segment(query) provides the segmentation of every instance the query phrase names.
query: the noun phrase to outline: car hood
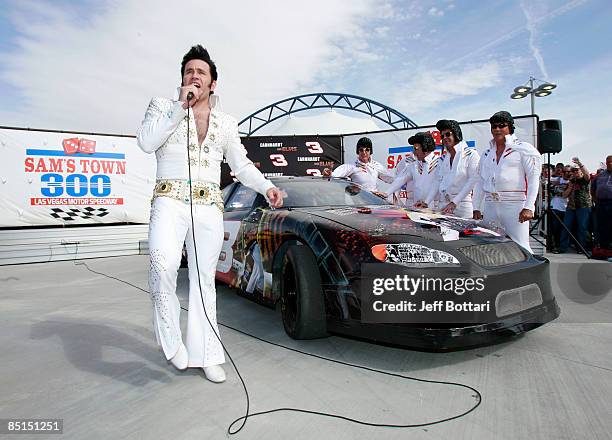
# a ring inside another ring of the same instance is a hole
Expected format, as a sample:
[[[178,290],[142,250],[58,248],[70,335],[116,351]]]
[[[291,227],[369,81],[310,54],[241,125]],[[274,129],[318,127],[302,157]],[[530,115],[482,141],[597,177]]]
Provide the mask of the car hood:
[[[443,215],[429,210],[410,210],[389,205],[373,205],[361,207],[329,207],[301,208],[295,209],[308,213],[313,216],[323,218],[334,222],[340,226],[366,232],[373,236],[380,235],[412,235],[442,241],[456,240],[462,237],[472,236],[505,237],[504,231],[478,221]]]

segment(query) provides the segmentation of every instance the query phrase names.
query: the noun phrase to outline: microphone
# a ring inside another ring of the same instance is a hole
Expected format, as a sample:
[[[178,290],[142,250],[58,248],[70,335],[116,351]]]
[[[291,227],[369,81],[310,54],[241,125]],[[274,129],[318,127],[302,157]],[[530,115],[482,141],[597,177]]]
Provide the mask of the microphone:
[[[194,98],[194,94],[193,92],[189,92],[187,95],[187,100],[188,102],[192,100]],[[195,87],[199,88],[201,87],[197,84],[195,84]]]

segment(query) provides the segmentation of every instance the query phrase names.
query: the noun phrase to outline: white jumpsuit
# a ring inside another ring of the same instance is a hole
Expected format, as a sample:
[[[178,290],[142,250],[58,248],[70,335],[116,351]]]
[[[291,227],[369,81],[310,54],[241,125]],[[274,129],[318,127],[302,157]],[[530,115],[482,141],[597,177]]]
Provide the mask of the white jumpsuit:
[[[178,351],[182,338],[180,326],[180,306],[176,293],[176,283],[183,245],[187,247],[189,270],[189,304],[186,345],[189,356],[188,367],[205,367],[225,363],[223,348],[213,332],[218,333],[216,314],[215,270],[224,236],[221,193],[219,188],[220,166],[224,156],[238,179],[248,186],[263,194],[273,186],[256,168],[248,158],[241,144],[235,118],[211,108],[208,132],[202,144],[198,146],[198,136],[193,113],[189,119],[189,147],[187,143],[187,113],[181,102],[155,97],[150,103],[137,136],[138,146],[147,153],[155,152],[157,161],[157,179],[151,211],[149,232],[150,266],[149,281],[150,293],[153,304],[153,322],[157,341],[161,346],[167,359],[171,359]],[[190,214],[190,198],[193,202],[197,255],[204,302],[212,327],[204,315],[198,282]],[[188,166],[190,166],[193,191],[190,195]],[[189,148],[190,160],[188,165],[187,148]]]
[[[401,174],[398,174],[393,182],[387,190],[388,195],[394,193],[400,189],[405,184],[407,185],[413,182],[413,199],[415,203],[419,201],[425,202],[432,187],[435,183],[437,178],[437,173],[436,169],[438,166],[440,158],[438,154],[431,152],[424,159],[424,161],[415,160],[414,162],[407,164]]]
[[[393,173],[390,172],[380,163],[371,159],[369,163],[361,163],[358,159],[353,163],[349,163],[341,165],[332,172],[332,177],[343,178],[349,178],[354,182],[362,186],[369,191],[377,191],[377,183],[378,179],[388,183],[393,182]]]
[[[398,204],[405,207],[411,207],[414,202],[414,181],[411,180],[406,183],[404,192],[400,190],[392,193],[388,192],[388,200],[389,202]],[[407,153],[398,163],[395,169],[395,177],[400,176],[406,172],[406,168],[412,164],[416,159],[412,153]],[[395,195],[398,197],[394,200]],[[405,195],[405,197],[401,196]]]
[[[519,141],[514,135],[507,135],[504,150],[498,162],[496,156],[496,145],[494,140],[490,140],[490,148],[484,152],[479,164],[479,177],[474,190],[474,209],[482,212],[484,221],[496,224],[504,228],[510,237],[521,246],[532,253],[529,241],[529,221],[519,223],[519,215],[522,209],[528,209],[535,212],[535,204],[538,194],[542,160],[540,154],[531,144]]]
[[[457,206],[452,214],[458,217],[473,219],[472,191],[478,179],[478,166],[480,157],[475,148],[470,148],[463,140],[455,146],[456,153],[451,165],[450,156],[448,152],[440,158],[440,163],[437,168],[437,179],[425,201],[429,206],[437,195],[439,198],[439,208],[441,209],[451,202]]]

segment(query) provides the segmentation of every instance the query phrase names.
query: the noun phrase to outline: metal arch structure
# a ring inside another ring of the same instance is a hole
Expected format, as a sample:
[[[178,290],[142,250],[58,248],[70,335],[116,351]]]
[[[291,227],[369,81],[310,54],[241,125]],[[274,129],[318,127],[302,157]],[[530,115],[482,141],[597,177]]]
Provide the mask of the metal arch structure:
[[[324,108],[340,108],[358,112],[369,115],[397,129],[418,127],[416,123],[398,111],[378,102],[360,96],[338,93],[311,93],[284,99],[269,105],[251,114],[239,122],[239,130],[241,135],[250,136],[266,125],[280,118],[305,110]]]

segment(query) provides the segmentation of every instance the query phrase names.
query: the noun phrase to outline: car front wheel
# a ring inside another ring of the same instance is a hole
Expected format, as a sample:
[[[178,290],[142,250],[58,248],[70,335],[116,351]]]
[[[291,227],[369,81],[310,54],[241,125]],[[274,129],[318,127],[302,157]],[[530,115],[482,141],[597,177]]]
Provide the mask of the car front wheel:
[[[315,257],[308,247],[304,246],[293,245],[287,251],[284,257],[281,274],[282,278],[281,308],[283,324],[287,334],[294,339],[314,339],[328,336],[326,326],[324,302],[320,276]]]

